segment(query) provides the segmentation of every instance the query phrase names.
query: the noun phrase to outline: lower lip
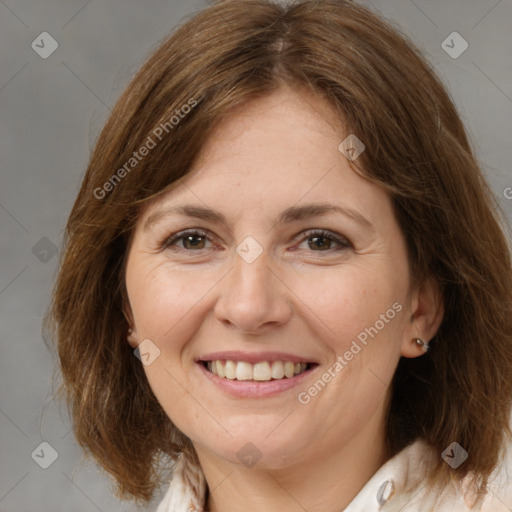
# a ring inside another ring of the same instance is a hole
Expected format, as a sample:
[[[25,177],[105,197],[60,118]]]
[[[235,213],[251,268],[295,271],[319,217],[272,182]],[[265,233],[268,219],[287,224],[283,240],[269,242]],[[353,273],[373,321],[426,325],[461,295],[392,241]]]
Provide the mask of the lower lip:
[[[267,381],[255,381],[251,380],[241,381],[222,378],[208,371],[200,361],[198,365],[203,374],[213,383],[223,391],[233,396],[245,398],[258,398],[272,396],[293,388],[297,386],[314,372],[317,366],[291,378],[286,378]]]

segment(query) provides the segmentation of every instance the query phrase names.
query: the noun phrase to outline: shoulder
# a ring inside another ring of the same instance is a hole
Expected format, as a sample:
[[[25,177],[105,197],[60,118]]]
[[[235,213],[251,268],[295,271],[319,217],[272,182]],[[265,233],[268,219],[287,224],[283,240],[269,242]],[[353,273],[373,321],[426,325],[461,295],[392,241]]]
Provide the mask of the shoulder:
[[[511,512],[512,492],[509,475],[512,471],[512,453],[508,450],[508,459],[496,469],[491,478],[488,493],[482,496],[472,492],[470,486],[471,474],[462,482],[451,481],[432,487],[427,486],[426,478],[433,463],[438,456],[431,447],[421,440],[417,440],[383,465],[357,495],[344,512],[467,512]]]
[[[201,511],[203,510],[206,491],[206,482],[203,474],[201,468],[182,453],[178,458],[173,468],[173,475],[168,489],[156,512],[184,512]]]
[[[512,511],[512,443],[508,443],[504,451],[503,460],[497,467],[491,476],[488,487],[489,491],[486,495],[482,504],[481,512],[508,512]]]

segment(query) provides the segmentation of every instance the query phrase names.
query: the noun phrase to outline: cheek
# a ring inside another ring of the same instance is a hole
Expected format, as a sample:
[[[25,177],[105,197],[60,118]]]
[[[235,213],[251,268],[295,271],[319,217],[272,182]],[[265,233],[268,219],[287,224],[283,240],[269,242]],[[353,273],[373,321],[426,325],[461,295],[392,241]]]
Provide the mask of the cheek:
[[[195,425],[198,421],[198,411],[190,403],[188,375],[189,366],[195,364],[191,359],[183,356],[187,343],[194,335],[200,324],[201,299],[211,287],[211,283],[195,274],[172,271],[165,265],[150,268],[141,264],[127,268],[126,284],[134,319],[138,340],[149,339],[159,348],[159,356],[149,365],[143,367],[149,384],[155,396],[173,423],[181,430],[190,433],[190,425]]]
[[[306,302],[317,317],[315,324],[321,327],[321,339],[333,352],[328,385],[329,390],[323,398],[344,404],[342,413],[350,424],[356,425],[371,415],[382,402],[400,355],[401,332],[404,321],[405,284],[394,278],[397,274],[390,261],[368,260],[365,265],[348,265],[336,272],[331,272],[323,278],[309,279],[298,286],[298,295],[310,298]],[[340,410],[333,407],[331,421],[334,429],[339,421]]]
[[[133,274],[127,273],[127,288],[136,327],[139,336],[147,337],[161,343],[170,335],[176,340],[176,331],[182,330],[187,326],[193,325],[194,316],[200,308],[201,301],[212,287],[211,280],[197,271],[193,272],[182,272],[171,269],[165,264],[152,268],[145,268],[141,264]]]
[[[374,336],[384,337],[384,333],[389,333],[401,325],[399,311],[403,294],[396,284],[389,269],[378,266],[348,264],[344,267],[334,268],[306,276],[302,275],[298,276],[290,287],[305,306],[303,310],[319,329],[317,333],[339,354],[350,348],[352,340],[359,339],[364,346],[365,337],[370,340]]]

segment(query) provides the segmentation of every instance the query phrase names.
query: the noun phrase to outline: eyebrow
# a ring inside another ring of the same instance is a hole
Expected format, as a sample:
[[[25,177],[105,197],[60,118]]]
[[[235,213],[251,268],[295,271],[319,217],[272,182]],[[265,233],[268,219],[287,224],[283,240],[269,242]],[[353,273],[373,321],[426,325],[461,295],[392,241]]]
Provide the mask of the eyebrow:
[[[282,212],[277,220],[277,225],[295,222],[302,220],[306,218],[325,215],[331,213],[337,213],[349,218],[356,222],[367,229],[374,230],[373,224],[358,212],[349,208],[339,206],[328,203],[313,203],[301,206],[293,206],[286,209]],[[144,224],[143,229],[147,230],[162,218],[172,215],[181,215],[193,218],[209,221],[223,225],[229,229],[229,223],[223,214],[209,208],[190,204],[186,204],[167,208],[155,212],[148,217]]]

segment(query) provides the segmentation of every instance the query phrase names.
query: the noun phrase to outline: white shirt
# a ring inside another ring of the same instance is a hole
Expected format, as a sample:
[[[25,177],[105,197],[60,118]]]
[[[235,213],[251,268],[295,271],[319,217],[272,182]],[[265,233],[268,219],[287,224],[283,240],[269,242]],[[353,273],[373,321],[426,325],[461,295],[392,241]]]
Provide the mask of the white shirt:
[[[500,465],[493,474],[488,493],[478,500],[476,496],[471,494],[463,484],[449,483],[435,491],[426,489],[425,478],[434,454],[429,446],[421,440],[417,440],[385,463],[365,485],[343,512],[512,512],[512,470],[509,478],[506,465]],[[203,512],[206,492],[206,483],[201,468],[181,455],[176,464],[168,491],[155,512]]]

